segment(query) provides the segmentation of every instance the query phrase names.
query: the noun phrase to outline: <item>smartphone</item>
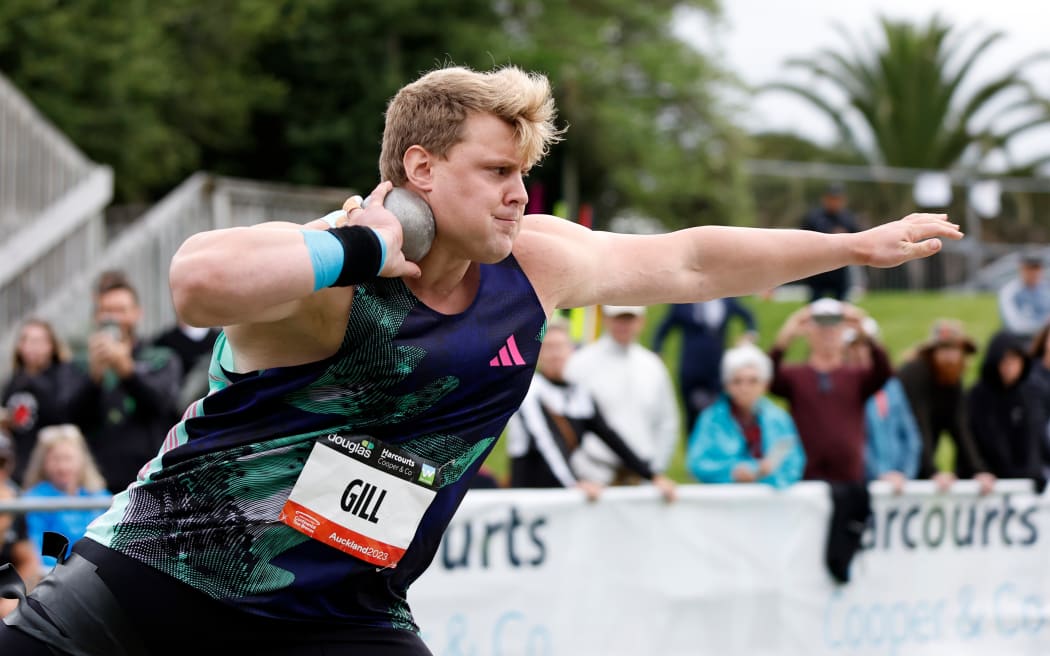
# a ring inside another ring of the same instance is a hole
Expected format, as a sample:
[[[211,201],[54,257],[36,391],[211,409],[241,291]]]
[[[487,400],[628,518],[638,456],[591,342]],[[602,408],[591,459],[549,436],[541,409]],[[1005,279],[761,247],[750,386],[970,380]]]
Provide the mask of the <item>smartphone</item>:
[[[113,321],[108,320],[100,323],[99,330],[104,333],[108,334],[113,340],[118,341],[123,340],[123,331],[120,325]]]

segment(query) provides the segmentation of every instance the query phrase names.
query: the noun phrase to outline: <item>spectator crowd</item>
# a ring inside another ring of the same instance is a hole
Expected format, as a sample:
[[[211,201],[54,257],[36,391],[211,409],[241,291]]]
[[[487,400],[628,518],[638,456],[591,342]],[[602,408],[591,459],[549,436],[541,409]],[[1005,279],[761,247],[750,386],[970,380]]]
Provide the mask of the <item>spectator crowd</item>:
[[[668,502],[676,498],[675,484],[666,473],[676,449],[684,451],[687,475],[701,483],[758,483],[781,489],[803,479],[860,486],[884,480],[898,493],[907,480],[928,479],[945,491],[959,478],[976,479],[982,492],[991,491],[999,478],[1029,478],[1041,492],[1050,473],[1050,285],[1044,280],[1042,259],[1024,254],[1016,279],[1003,286],[998,296],[1001,327],[981,346],[958,319],[935,320],[926,339],[912,346],[897,366],[880,337],[880,321],[846,299],[839,283],[830,295],[814,296],[774,330],[769,350],[758,347],[762,328],[741,298],[669,306],[649,346],[640,341],[648,310],[639,306],[600,307],[602,334],[589,342],[573,338],[571,323],[556,315],[548,324],[531,389],[507,428],[508,478],[501,480],[483,467],[475,487],[577,488],[593,501],[610,485],[654,484]],[[175,324],[153,336],[140,335],[142,312],[137,289],[122,271],[107,271],[96,282],[91,333],[72,349],[49,322],[34,317],[22,323],[12,356],[13,371],[0,390],[0,498],[106,497],[129,486],[141,475],[184,409],[206,393],[211,348],[219,331]],[[56,561],[41,555],[45,532],[58,532],[74,542],[101,510],[65,510],[0,513],[0,562],[11,562],[30,588]],[[674,377],[659,355],[674,332],[682,333]],[[934,456],[945,439],[955,452],[948,465]],[[977,356],[978,376],[968,384],[964,373]],[[0,618],[11,609],[10,600],[0,600]]]
[[[639,342],[645,307],[601,307],[603,333],[593,342],[576,345],[565,326],[557,325],[558,364],[553,372],[541,362],[531,394],[509,427],[510,487],[579,487],[592,499],[607,485],[643,484],[666,471],[673,451],[682,447],[687,475],[701,483],[763,483],[779,489],[803,479],[858,486],[884,480],[898,494],[908,480],[929,480],[945,492],[959,479],[974,479],[982,493],[992,492],[998,479],[1029,479],[1041,493],[1050,474],[1050,285],[1043,276],[1043,262],[1036,254],[1022,254],[1016,278],[1001,287],[998,297],[1000,327],[980,345],[957,318],[934,320],[926,338],[895,359],[880,339],[880,320],[844,298],[843,288],[811,291],[811,298],[771,333],[771,348],[759,349],[760,326],[741,299],[718,299],[704,303],[671,305],[653,333],[651,348]],[[658,355],[673,332],[682,333],[675,379]],[[732,320],[740,323],[739,337],[730,340]],[[965,373],[972,369],[978,373],[970,383]],[[560,430],[568,419],[573,430]]]
[[[198,370],[208,361],[217,330],[200,331],[177,324],[153,337],[139,334],[143,314],[137,289],[122,270],[101,273],[94,287],[94,309],[90,331],[76,348],[68,345],[50,322],[34,317],[22,322],[13,348],[11,374],[0,388],[0,499],[25,499],[98,497],[101,502],[133,482],[157,451],[193,393],[197,399],[206,392],[207,374]],[[42,555],[46,533],[58,533],[73,542],[84,534],[89,523],[103,510],[88,508],[0,513],[0,564],[11,562],[29,588],[55,564],[55,559]],[[0,600],[0,618],[12,609],[11,600]]]

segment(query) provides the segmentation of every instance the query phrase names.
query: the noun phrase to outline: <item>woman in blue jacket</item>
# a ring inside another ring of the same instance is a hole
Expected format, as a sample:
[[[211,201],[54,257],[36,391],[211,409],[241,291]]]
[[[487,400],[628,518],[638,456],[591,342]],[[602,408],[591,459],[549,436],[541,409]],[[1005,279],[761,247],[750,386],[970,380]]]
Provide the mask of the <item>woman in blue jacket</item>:
[[[41,428],[26,470],[24,498],[82,497],[108,499],[110,494],[79,428],[71,423]],[[90,522],[103,513],[104,507],[95,508],[55,510],[40,510],[27,512],[25,518],[29,536],[39,552],[43,546],[44,532],[54,532],[65,536],[71,544],[83,536]],[[49,571],[57,562],[52,556],[42,556],[44,568]]]
[[[686,466],[696,479],[704,483],[761,482],[781,489],[801,479],[805,458],[795,425],[789,413],[767,397],[767,393],[772,374],[772,365],[767,355],[753,345],[744,345],[727,350],[723,357],[721,370],[725,391],[715,402],[701,413],[691,433],[686,458]]]

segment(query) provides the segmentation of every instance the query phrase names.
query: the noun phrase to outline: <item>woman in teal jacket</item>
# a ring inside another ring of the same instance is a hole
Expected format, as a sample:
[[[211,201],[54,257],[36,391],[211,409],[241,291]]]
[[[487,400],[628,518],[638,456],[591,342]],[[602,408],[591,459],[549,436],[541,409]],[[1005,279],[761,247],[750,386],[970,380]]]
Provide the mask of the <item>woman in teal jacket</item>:
[[[686,466],[696,479],[705,483],[760,482],[780,489],[800,480],[805,463],[805,455],[794,423],[789,413],[768,398],[767,393],[773,367],[767,355],[752,344],[727,350],[722,361],[722,374],[725,390],[718,400],[701,413],[691,433],[686,458]]]

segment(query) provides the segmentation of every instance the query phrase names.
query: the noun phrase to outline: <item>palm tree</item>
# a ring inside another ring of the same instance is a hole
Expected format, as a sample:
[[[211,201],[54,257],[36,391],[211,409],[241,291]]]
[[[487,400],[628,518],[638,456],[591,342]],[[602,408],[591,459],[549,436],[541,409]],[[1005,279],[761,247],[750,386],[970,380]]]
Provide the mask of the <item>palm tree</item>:
[[[990,153],[1000,149],[1008,159],[1007,142],[1025,131],[1050,122],[1050,113],[1038,112],[1041,102],[1021,75],[1027,67],[1048,54],[1040,53],[1024,58],[1007,71],[967,92],[973,68],[983,55],[1005,35],[1001,32],[990,32],[966,50],[965,34],[958,34],[936,14],[925,26],[879,17],[884,43],[877,45],[868,40],[859,43],[839,27],[849,46],[848,51],[822,50],[814,57],[789,59],[786,66],[808,72],[819,80],[829,82],[846,100],[843,108],[810,85],[783,81],[765,85],[760,91],[778,90],[792,93],[808,102],[832,119],[845,146],[872,164],[901,167],[944,170],[963,165],[978,169]],[[999,104],[994,122],[987,116]]]

